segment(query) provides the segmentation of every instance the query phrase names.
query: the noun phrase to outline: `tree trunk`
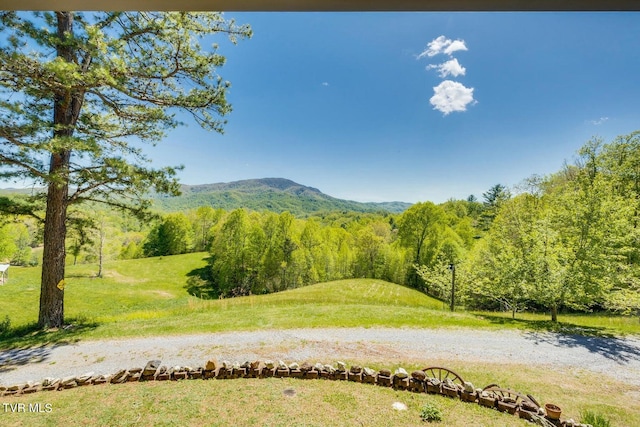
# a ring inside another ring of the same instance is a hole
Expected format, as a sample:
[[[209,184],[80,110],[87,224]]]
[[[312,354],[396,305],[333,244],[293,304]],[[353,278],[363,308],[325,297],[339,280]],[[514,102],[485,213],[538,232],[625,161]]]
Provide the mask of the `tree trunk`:
[[[104,227],[104,217],[101,221],[99,233],[100,240],[99,251],[99,270],[97,275],[98,279],[103,277],[103,258],[104,242],[105,238]]]
[[[62,327],[64,322],[64,292],[66,224],[68,201],[69,177],[69,170],[71,155],[71,149],[61,148],[51,154],[45,223],[43,239],[44,243],[38,327],[43,328]],[[54,129],[52,137],[56,140],[62,140],[72,137],[81,110],[84,94],[70,89],[62,89],[55,94],[53,105],[53,119]],[[74,49],[72,45],[64,40],[72,33],[73,12],[56,12],[59,43],[57,47],[57,56],[68,62],[74,62]]]
[[[556,323],[557,321],[557,316],[558,312],[556,304],[551,307],[551,317],[552,322]]]
[[[61,327],[64,321],[64,303],[65,248],[68,184],[51,183],[48,188],[46,212],[44,231],[44,247],[42,269],[40,302],[38,326],[42,328]],[[70,152],[51,155],[50,173],[57,173],[69,166]]]

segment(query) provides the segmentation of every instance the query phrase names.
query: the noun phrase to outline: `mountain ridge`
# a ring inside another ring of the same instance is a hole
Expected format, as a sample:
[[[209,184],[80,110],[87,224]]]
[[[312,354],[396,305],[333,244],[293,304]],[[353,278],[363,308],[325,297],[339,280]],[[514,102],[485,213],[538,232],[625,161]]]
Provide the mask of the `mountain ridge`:
[[[330,196],[313,187],[303,185],[285,178],[262,178],[207,184],[191,185],[181,184],[182,195],[174,197],[153,193],[149,195],[153,201],[153,209],[162,212],[174,212],[206,206],[228,210],[243,208],[258,211],[272,211],[278,213],[289,211],[294,215],[302,217],[315,214],[334,211],[402,213],[413,204],[399,201],[387,202],[359,202],[341,199]],[[13,195],[39,193],[47,190],[43,188],[28,188],[22,189],[6,188],[0,190],[0,195]]]
[[[313,187],[306,186],[285,178],[261,178],[209,184],[189,185],[181,185],[182,195],[177,197],[155,196],[155,206],[161,210],[172,211],[194,208],[201,206],[210,206],[227,210],[239,208],[246,208],[259,211],[268,210],[279,213],[284,211],[288,211],[297,216],[333,211],[373,212],[382,211],[393,213],[400,213],[407,209],[412,204],[398,201],[388,202],[359,202],[341,199],[330,196]]]

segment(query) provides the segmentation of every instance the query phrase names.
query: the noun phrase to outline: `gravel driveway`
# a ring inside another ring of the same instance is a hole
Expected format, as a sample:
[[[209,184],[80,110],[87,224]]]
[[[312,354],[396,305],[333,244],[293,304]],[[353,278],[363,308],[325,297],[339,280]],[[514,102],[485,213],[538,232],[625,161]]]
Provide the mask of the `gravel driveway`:
[[[75,344],[36,347],[26,350],[0,350],[0,385],[6,386],[28,381],[38,381],[46,377],[62,377],[87,373],[104,374],[114,373],[121,368],[143,367],[149,359],[160,359],[164,365],[201,366],[210,358],[241,362],[259,359],[332,363],[339,359],[394,363],[402,361],[429,364],[435,360],[476,361],[542,365],[565,371],[577,368],[612,377],[619,381],[640,387],[640,338],[607,338],[575,336],[547,333],[512,331],[485,331],[458,329],[426,330],[422,329],[337,328],[333,329],[309,329],[275,330],[91,341],[82,341]]]

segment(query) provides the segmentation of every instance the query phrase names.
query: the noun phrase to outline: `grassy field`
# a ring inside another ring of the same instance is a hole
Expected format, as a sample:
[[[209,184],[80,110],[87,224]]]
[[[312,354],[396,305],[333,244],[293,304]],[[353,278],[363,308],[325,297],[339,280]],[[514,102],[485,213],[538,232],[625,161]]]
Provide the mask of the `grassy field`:
[[[3,398],[5,403],[29,405],[39,403],[41,408],[50,405],[51,411],[42,413],[15,413],[0,410],[0,424],[16,426],[48,425],[169,426],[200,425],[223,426],[418,426],[426,424],[420,420],[420,409],[426,402],[435,405],[443,412],[442,426],[465,426],[494,427],[531,425],[513,416],[479,406],[440,396],[418,394],[351,382],[316,380],[272,379],[252,379],[133,383],[93,386],[7,398]],[[552,402],[563,408],[563,419],[572,418],[578,421],[586,410],[605,415],[613,426],[640,426],[640,403],[637,390],[615,383],[608,379],[576,372],[568,373],[561,378],[551,375],[543,369],[525,366],[475,363],[469,364],[454,363],[452,368],[479,387],[496,381],[502,386],[533,394],[542,404]],[[392,410],[393,402],[401,402],[409,406],[407,411]],[[408,370],[421,368],[404,364]],[[438,365],[448,362],[435,360]]]
[[[550,330],[599,336],[640,334],[640,323],[637,318],[617,316],[560,315],[560,324],[552,324],[545,315],[519,314],[514,321],[506,313],[449,312],[443,303],[414,290],[379,280],[358,279],[324,283],[275,294],[220,300],[203,300],[188,294],[186,287],[187,276],[206,265],[204,253],[113,262],[105,265],[104,278],[96,278],[97,265],[68,266],[65,294],[65,311],[67,320],[76,326],[74,330],[44,333],[35,333],[33,326],[37,320],[40,268],[11,267],[9,282],[0,287],[0,322],[8,315],[12,328],[1,337],[0,348],[29,345],[61,339],[78,339],[192,333],[273,328],[336,327],[376,326],[432,328],[458,327],[490,329],[513,328],[536,330]]]
[[[205,265],[205,253],[116,262],[105,265],[105,278],[95,278],[96,265],[68,266],[65,304],[67,319],[77,327],[67,331],[35,332],[33,325],[37,319],[40,269],[11,267],[9,282],[0,287],[0,322],[6,314],[11,321],[11,328],[0,336],[0,348],[12,348],[70,340],[243,330],[318,327],[380,326],[391,327],[553,330],[599,336],[640,334],[638,319],[610,316],[560,316],[561,325],[554,325],[543,315],[518,314],[516,321],[505,313],[449,312],[443,304],[414,290],[377,280],[349,280],[319,284],[276,294],[223,300],[203,300],[189,295],[185,287],[188,275]],[[0,425],[234,425],[308,425],[346,426],[425,425],[419,418],[420,406],[429,401],[444,411],[443,426],[482,426],[529,425],[514,417],[441,397],[412,394],[352,383],[268,379],[264,380],[196,381],[92,387],[4,399],[2,403],[32,403],[51,404],[50,413],[14,413],[0,408]],[[629,386],[583,372],[565,372],[560,379],[539,367],[482,363],[478,361],[464,363],[430,359],[430,364],[447,366],[481,387],[493,383],[532,394],[542,401],[560,404],[566,416],[579,420],[580,414],[587,410],[607,415],[614,426],[640,426],[640,394]],[[390,409],[394,400],[408,404],[409,410],[400,412]],[[410,369],[423,368],[400,360],[393,360],[394,364]],[[291,398],[282,394],[285,388],[293,388],[297,394]],[[366,359],[346,362],[367,364]]]

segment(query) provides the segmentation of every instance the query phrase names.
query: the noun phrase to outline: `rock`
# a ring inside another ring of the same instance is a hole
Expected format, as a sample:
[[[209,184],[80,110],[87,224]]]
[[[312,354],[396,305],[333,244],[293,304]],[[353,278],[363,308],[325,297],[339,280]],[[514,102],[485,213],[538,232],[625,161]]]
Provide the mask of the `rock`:
[[[394,374],[396,378],[403,379],[407,378],[409,375],[407,372],[404,368],[400,367],[401,368],[396,369]]]
[[[287,367],[291,370],[298,370],[300,367],[298,363],[294,362],[292,363]]]
[[[288,370],[288,367],[284,361],[280,360],[278,362],[278,369],[281,370]]]
[[[264,362],[267,369],[273,369],[275,366],[274,362],[271,360],[265,360],[265,362]]]
[[[453,388],[454,389],[458,387],[456,385],[451,379],[447,378],[446,378],[443,383],[443,385],[449,388]]]
[[[378,374],[386,377],[390,377],[391,375],[391,371],[387,369],[381,369]]]
[[[364,371],[364,374],[371,377],[376,375],[376,373],[373,369],[366,367],[365,367],[363,371]]]
[[[161,361],[159,360],[153,360],[148,362],[143,370],[143,376],[153,376],[161,365]]]
[[[217,367],[217,360],[213,359],[209,359],[206,363],[205,368],[205,370],[212,371],[216,369]]]
[[[263,363],[258,360],[251,362],[250,367],[252,370],[256,370],[260,369],[261,363]]]
[[[77,382],[76,381],[76,377],[74,376],[67,376],[69,377],[64,377],[61,381],[61,385],[66,385]]]
[[[127,371],[125,369],[121,369],[115,373],[110,380],[111,385],[112,384],[120,384],[126,382],[128,375]]]
[[[336,370],[340,372],[343,372],[347,370],[346,368],[346,364],[343,362],[338,360]]]
[[[77,378],[78,385],[79,384],[85,384],[89,382],[95,374],[94,372],[88,372]]]
[[[315,364],[314,367],[316,371],[321,372],[325,371],[325,366],[319,362]]]
[[[407,405],[401,402],[395,402],[392,404],[392,408],[395,410],[401,411],[408,410],[408,409]]]
[[[352,367],[351,365],[350,372],[356,374],[363,372],[362,371],[362,367],[358,365],[353,365]]]
[[[226,360],[223,360],[221,363],[221,368],[227,370],[232,369],[232,365],[230,361]]]
[[[313,366],[309,363],[308,362],[304,362],[300,367],[300,370],[304,372],[308,372],[312,370],[313,370]]]
[[[426,379],[426,375],[424,371],[420,370],[416,370],[411,373],[412,378],[413,378],[419,381],[423,381]]]
[[[60,382],[60,378],[58,378],[46,377],[46,378],[42,380],[42,385],[45,387],[50,387],[56,385]]]
[[[336,368],[328,364],[324,365],[324,370],[332,374],[335,372],[336,372]]]
[[[464,391],[468,393],[473,393],[475,390],[474,386],[471,382],[465,381],[463,385],[464,387]]]

